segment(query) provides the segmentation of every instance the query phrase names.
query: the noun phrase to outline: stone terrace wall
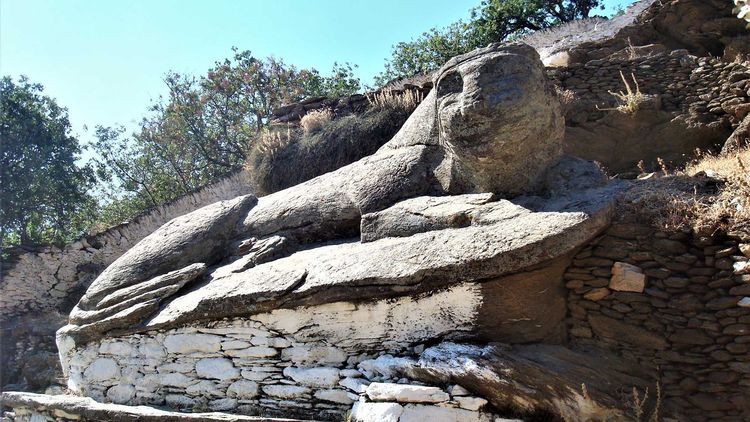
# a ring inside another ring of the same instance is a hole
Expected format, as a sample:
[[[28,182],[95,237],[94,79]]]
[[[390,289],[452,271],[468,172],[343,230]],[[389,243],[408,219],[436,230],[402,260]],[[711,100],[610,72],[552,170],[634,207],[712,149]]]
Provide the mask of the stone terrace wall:
[[[630,74],[635,76],[643,94],[659,95],[661,110],[688,114],[691,121],[697,124],[708,124],[732,118],[738,105],[750,102],[750,70],[747,63],[725,62],[718,58],[690,56],[685,49],[643,57],[593,60],[583,64],[576,64],[563,68],[548,68],[548,76],[562,88],[573,91],[582,101],[591,103],[587,114],[572,116],[571,124],[600,119],[607,111],[599,111],[590,106],[610,107],[614,106],[614,98],[609,92],[618,92],[626,90],[620,75],[621,71],[633,88]]]
[[[360,114],[370,107],[369,98],[386,93],[397,96],[416,93],[419,97],[423,98],[428,94],[432,87],[431,75],[424,75],[392,81],[384,87],[376,91],[363,94],[357,94],[336,98],[330,98],[325,96],[309,98],[300,102],[283,106],[274,110],[271,119],[271,124],[298,124],[302,117],[310,111],[325,109],[331,109],[334,118],[350,114]]]
[[[82,293],[100,272],[136,243],[171,219],[217,201],[230,199],[251,193],[246,173],[242,171],[136,218],[132,221],[116,226],[98,234],[82,238],[62,248],[47,247],[35,252],[23,252],[14,257],[11,263],[4,268],[0,285],[0,320],[28,312],[59,309],[67,313],[80,296],[71,294],[77,291]]]
[[[432,415],[440,420],[490,421],[495,419],[480,410],[488,402],[451,386],[426,388],[410,379],[394,377],[393,368],[401,357],[415,357],[425,348],[421,341],[434,338],[464,338],[471,329],[477,304],[471,299],[479,287],[472,282],[420,298],[389,299],[367,304],[339,303],[274,311],[269,313],[205,323],[195,323],[183,328],[155,331],[102,340],[62,353],[68,360],[69,387],[74,391],[104,402],[159,405],[186,411],[211,410],[242,414],[341,420],[363,394],[391,403],[359,404],[359,420],[379,421],[378,412],[385,406],[393,416],[390,420],[417,420]],[[404,384],[417,385],[417,390],[404,388]],[[403,324],[411,317],[414,323]]]
[[[720,420],[725,421],[747,421],[750,416],[750,287],[750,246],[735,239],[721,236],[707,237],[685,232],[669,233],[655,231],[650,226],[628,223],[615,223],[603,235],[579,253],[565,275],[569,292],[569,333],[574,343],[607,345],[627,356],[638,358],[646,365],[654,367],[654,377],[660,377],[665,407],[682,421]]]
[[[600,162],[613,173],[631,172],[642,159],[648,168],[657,168],[660,157],[669,164],[680,165],[692,159],[695,149],[719,151],[750,108],[750,63],[726,62],[716,58],[690,56],[685,49],[666,53],[663,46],[646,46],[622,51],[619,56],[572,65],[566,68],[548,68],[548,75],[562,89],[568,91],[563,96],[567,129],[563,146],[568,154]],[[628,113],[615,110],[618,104],[612,92],[626,91],[621,75],[621,71],[633,90],[637,89],[631,75],[635,76],[638,85],[645,98],[636,112]]]

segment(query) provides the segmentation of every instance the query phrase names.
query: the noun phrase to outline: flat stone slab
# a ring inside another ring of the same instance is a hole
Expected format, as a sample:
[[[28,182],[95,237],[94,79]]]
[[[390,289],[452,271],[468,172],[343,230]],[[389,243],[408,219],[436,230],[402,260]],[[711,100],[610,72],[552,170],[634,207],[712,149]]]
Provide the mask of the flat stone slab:
[[[179,422],[183,421],[200,422],[223,421],[282,422],[302,422],[298,419],[276,418],[245,416],[215,412],[209,413],[185,413],[163,410],[147,406],[131,406],[100,403],[90,398],[64,395],[51,395],[20,392],[2,392],[0,396],[0,400],[5,408],[13,408],[17,413],[19,409],[27,409],[35,412],[70,419],[75,415],[84,420],[97,420],[119,422],[127,422],[131,421],[146,422],[154,421],[163,422]]]
[[[450,400],[450,396],[438,387],[411,385],[407,384],[385,383],[380,383],[374,382],[367,387],[366,393],[369,398],[374,401],[394,401],[402,403],[438,403]]]
[[[491,208],[492,219],[486,225],[444,229],[414,234],[407,237],[389,237],[364,243],[356,239],[314,247],[240,272],[227,272],[216,269],[207,282],[164,305],[140,330],[174,327],[197,320],[256,314],[282,308],[314,305],[339,301],[357,301],[414,294],[468,281],[480,281],[518,272],[566,255],[595,236],[609,221],[613,193],[616,189],[610,187],[591,189],[569,198],[557,198],[552,202],[533,198],[514,202],[502,200],[482,205]]]

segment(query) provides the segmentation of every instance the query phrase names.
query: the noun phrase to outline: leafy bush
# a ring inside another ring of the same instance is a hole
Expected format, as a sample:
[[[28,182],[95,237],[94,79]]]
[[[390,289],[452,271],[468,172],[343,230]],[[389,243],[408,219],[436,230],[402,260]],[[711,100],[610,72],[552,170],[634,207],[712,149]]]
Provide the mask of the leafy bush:
[[[81,234],[95,208],[95,202],[87,192],[94,182],[93,169],[88,166],[80,166],[76,163],[82,151],[78,139],[71,135],[71,128],[66,109],[59,106],[54,99],[44,95],[42,85],[31,83],[25,76],[16,81],[4,76],[0,82],[0,163],[0,247],[19,245],[25,246],[54,243],[63,243]]]

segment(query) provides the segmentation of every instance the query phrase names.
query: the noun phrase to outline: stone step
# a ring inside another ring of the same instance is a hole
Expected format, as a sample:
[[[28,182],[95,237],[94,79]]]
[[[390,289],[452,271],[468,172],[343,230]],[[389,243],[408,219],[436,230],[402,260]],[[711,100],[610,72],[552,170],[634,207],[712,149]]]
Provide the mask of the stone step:
[[[136,421],[141,422],[211,422],[215,421],[234,422],[250,421],[255,422],[304,422],[303,420],[295,419],[236,415],[218,412],[204,413],[184,413],[164,410],[148,406],[130,406],[107,403],[100,403],[90,398],[68,395],[52,395],[21,392],[1,392],[0,396],[3,412],[9,412],[11,408],[16,416],[39,414],[67,420],[111,421],[124,422]]]

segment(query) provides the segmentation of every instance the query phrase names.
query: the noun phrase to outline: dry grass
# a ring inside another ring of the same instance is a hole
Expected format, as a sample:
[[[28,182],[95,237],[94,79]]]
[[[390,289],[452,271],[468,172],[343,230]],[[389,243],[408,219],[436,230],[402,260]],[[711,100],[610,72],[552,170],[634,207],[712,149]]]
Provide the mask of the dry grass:
[[[406,111],[399,109],[369,107],[363,114],[350,114],[333,119],[320,130],[313,133],[305,133],[300,129],[296,130],[296,125],[278,127],[272,131],[263,135],[261,140],[254,143],[248,152],[245,166],[251,176],[251,182],[257,194],[268,194],[298,184],[327,172],[332,171],[372,154],[393,137],[410,115]]]
[[[410,112],[414,110],[420,104],[423,99],[423,94],[416,90],[408,90],[401,92],[401,93],[389,90],[383,90],[383,91],[367,96],[368,100],[371,105],[378,108],[382,108],[401,109]]]
[[[686,172],[692,176],[701,173],[713,177],[718,177],[724,179],[725,183],[711,203],[699,209],[701,214],[697,220],[707,226],[725,221],[729,225],[725,228],[733,229],[744,227],[750,227],[750,149],[744,149],[735,153],[715,156],[709,154],[686,168]]]
[[[562,107],[563,114],[567,116],[567,113],[572,107],[578,99],[577,94],[573,91],[568,89],[564,89],[556,85],[555,86],[555,90]]]
[[[624,196],[621,206],[635,215],[645,218],[658,227],[671,230],[685,228],[690,228],[702,233],[710,234],[719,231],[730,232],[735,231],[750,232],[750,149],[744,149],[731,154],[700,156],[683,170],[670,173],[666,167],[659,173],[653,174],[645,180],[640,180]]]
[[[607,406],[603,406],[592,398],[585,384],[581,384],[581,394],[576,394],[577,398],[577,403],[579,407],[575,415],[560,415],[564,422],[569,422],[583,419],[588,420],[606,422],[621,422],[625,421],[642,422],[659,422],[663,419],[661,417],[662,399],[661,383],[657,381],[655,386],[656,394],[654,398],[650,398],[648,388],[646,388],[642,397],[638,388],[633,387],[630,396],[622,396],[622,406]],[[619,407],[623,410],[616,408]]]
[[[620,75],[625,87],[625,91],[617,92],[609,91],[609,93],[615,97],[620,104],[615,109],[623,113],[632,114],[636,112],[645,100],[645,95],[642,94],[640,90],[639,85],[633,73],[630,74],[635,87],[634,91],[621,70]]]
[[[649,395],[648,389],[645,390],[642,398],[639,391],[635,386],[632,390],[632,401],[630,405],[633,420],[636,422],[659,422],[661,419],[660,414],[662,403],[662,395],[660,383],[656,383],[656,395],[651,412],[647,415],[646,405]]]
[[[293,137],[291,126],[287,125],[286,130],[275,128],[265,128],[260,134],[257,141],[257,148],[259,152],[270,157],[274,157],[278,151],[283,149],[292,141]]]
[[[309,134],[321,130],[332,118],[332,113],[330,109],[324,108],[326,109],[313,110],[306,113],[299,122],[305,134]]]

